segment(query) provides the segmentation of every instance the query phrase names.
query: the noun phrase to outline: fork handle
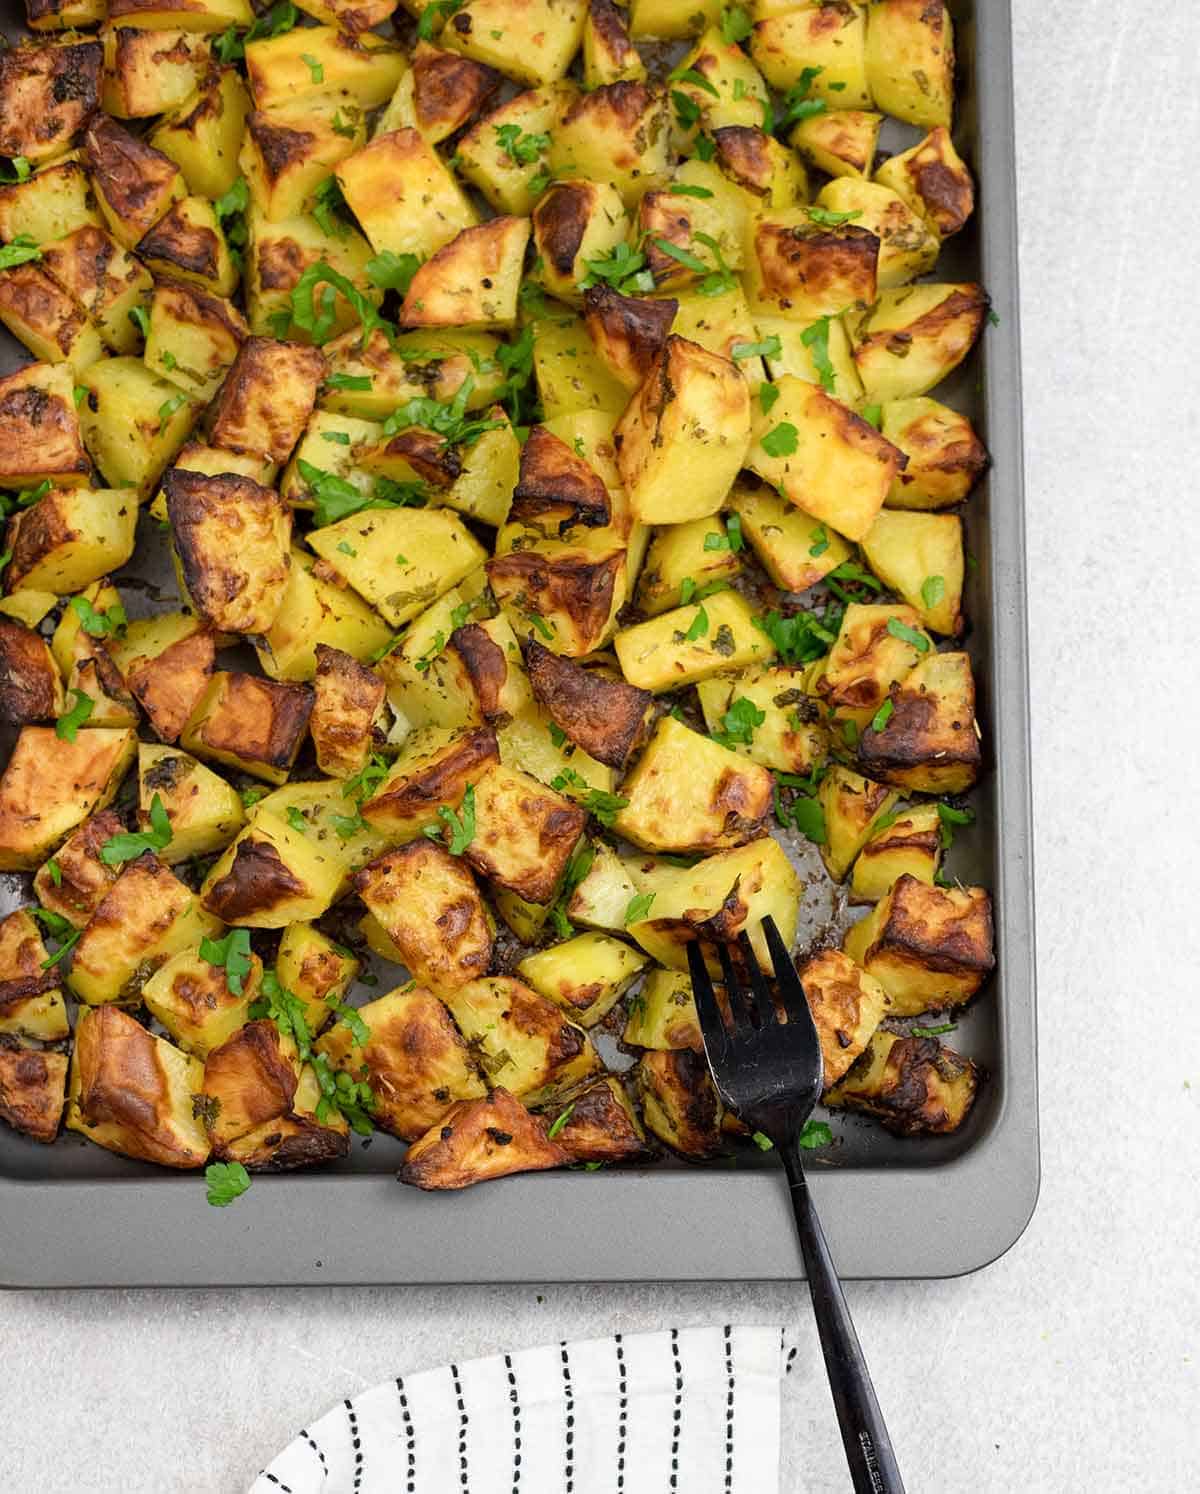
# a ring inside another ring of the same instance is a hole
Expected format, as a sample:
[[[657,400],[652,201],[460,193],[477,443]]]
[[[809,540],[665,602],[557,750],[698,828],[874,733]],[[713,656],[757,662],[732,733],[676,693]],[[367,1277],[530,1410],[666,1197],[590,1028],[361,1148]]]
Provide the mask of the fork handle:
[[[855,1494],[904,1494],[904,1487],[870,1375],[803,1171],[797,1147],[781,1148],[789,1183],[792,1204],[823,1355]]]

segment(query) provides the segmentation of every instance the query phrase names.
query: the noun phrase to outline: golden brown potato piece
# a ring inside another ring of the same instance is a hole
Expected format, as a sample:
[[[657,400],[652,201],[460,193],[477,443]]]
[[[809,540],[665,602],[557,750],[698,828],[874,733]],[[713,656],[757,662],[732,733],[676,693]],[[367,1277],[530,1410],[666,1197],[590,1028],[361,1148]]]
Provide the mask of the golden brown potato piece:
[[[647,1129],[674,1150],[690,1158],[704,1159],[717,1155],[722,1145],[721,1119],[722,1108],[704,1056],[688,1049],[650,1051],[643,1054],[634,1072]]]
[[[874,233],[853,223],[824,226],[808,219],[805,210],[797,210],[797,222],[761,221],[754,230],[754,246],[758,267],[761,297],[801,320],[837,314],[850,306],[870,306],[876,299],[880,240]]]
[[[214,672],[205,691],[193,711],[182,734],[183,745],[196,755],[239,768],[271,783],[284,784],[305,737],[313,702],[313,690],[305,685],[271,681],[237,671]]]
[[[647,191],[638,207],[637,227],[647,267],[653,276],[656,289],[683,290],[693,285],[700,275],[699,271],[683,263],[663,247],[664,243],[695,256],[695,251],[690,248],[693,240],[693,212],[687,200],[667,191]]]
[[[405,742],[402,750],[376,794],[361,806],[364,820],[398,842],[413,840],[426,825],[438,823],[437,809],[443,805],[456,809],[461,805],[466,788],[479,780],[490,765],[499,762],[499,749],[495,731],[488,726],[463,730],[428,728],[413,733]]]
[[[487,1093],[475,1062],[444,1004],[428,990],[410,985],[358,1008],[369,1031],[369,1041],[360,1048],[346,1024],[335,1024],[316,1045],[336,1068],[347,1071],[354,1079],[366,1078],[377,1100],[371,1118],[382,1129],[407,1141],[414,1141],[441,1119],[455,1102],[480,1099]]]
[[[108,807],[136,753],[136,738],[132,730],[112,728],[79,729],[74,743],[60,738],[51,727],[27,726],[22,729],[0,780],[0,871],[33,870],[41,864],[67,836],[92,813]]]
[[[586,812],[567,798],[546,787],[527,774],[500,763],[489,768],[475,786],[475,835],[463,853],[468,862],[483,876],[534,904],[552,901],[575,846],[586,825]]]
[[[303,433],[327,369],[326,357],[318,348],[261,337],[246,338],[213,403],[210,438],[213,445],[259,456],[276,463],[285,462]]]
[[[617,1077],[610,1075],[584,1088],[567,1103],[546,1115],[556,1142],[568,1152],[573,1161],[609,1163],[633,1160],[647,1155],[645,1133],[621,1082]]]
[[[262,1124],[290,1112],[298,1081],[298,1067],[294,1046],[288,1039],[286,1046],[274,1022],[262,1018],[246,1024],[207,1056],[203,1069],[202,1093],[209,1103],[201,1107],[216,1157],[224,1156],[230,1144]]]
[[[185,194],[183,178],[174,162],[105,114],[93,114],[84,136],[85,154],[92,173],[92,185],[114,237],[124,247],[131,250],[168,209],[172,200]]]
[[[58,983],[61,978],[57,968],[45,969],[47,951],[37,923],[28,909],[18,909],[0,921],[0,1034],[51,1042],[68,1038],[70,1030],[62,993]]]
[[[564,441],[541,425],[534,425],[521,451],[518,482],[513,492],[510,519],[548,530],[565,530],[576,524],[592,527],[602,527],[610,523],[612,516],[611,501],[604,483],[591,466]]]
[[[920,284],[882,291],[876,303],[859,317],[848,318],[854,361],[868,401],[878,403],[923,396],[944,379],[966,358],[982,330],[989,304],[986,292],[978,284]]]
[[[526,665],[534,694],[561,730],[590,756],[614,768],[622,769],[645,734],[653,701],[652,694],[558,656],[534,639],[530,641],[526,654]]]
[[[110,1005],[82,1012],[78,1018],[70,1081],[70,1102],[67,1125],[102,1146],[125,1155],[181,1169],[202,1167],[209,1157],[209,1141],[193,1105],[204,1073],[200,1063],[151,1033],[130,1015]]]
[[[969,170],[955,149],[948,130],[939,125],[923,140],[909,150],[892,157],[875,172],[875,180],[891,188],[926,219],[940,237],[947,238],[962,229],[974,209],[974,184]]]
[[[0,381],[0,486],[19,489],[33,487],[46,478],[58,486],[78,486],[85,482],[92,469],[80,435],[78,416],[72,396],[73,380],[70,368],[61,364],[36,363],[24,366]],[[5,577],[9,590],[16,587],[11,572]]]
[[[560,547],[552,553],[530,548],[498,555],[487,562],[488,579],[499,601],[508,611],[515,630],[524,637],[549,631],[557,653],[579,658],[601,646],[609,634],[624,596],[625,550],[619,547],[598,555],[586,550]]]
[[[24,158],[32,164],[39,164],[67,152],[86,119],[97,106],[103,50],[99,42],[88,39],[71,43],[29,42],[0,52],[0,156]]]
[[[894,478],[885,506],[901,509],[934,510],[951,507],[965,499],[988,464],[988,452],[967,418],[933,399],[921,398],[894,401],[883,406],[881,431],[884,436],[908,457],[907,465]]]
[[[163,483],[173,544],[187,596],[199,616],[220,632],[263,635],[272,627],[282,603],[290,569],[291,510],[276,492],[234,472],[211,477],[176,467],[167,472]]]
[[[964,653],[929,653],[889,696],[893,709],[881,731],[869,726],[858,743],[858,758],[867,774],[891,784],[920,792],[935,794],[966,792],[978,778],[983,760],[974,712],[975,692],[969,657]]]
[[[484,1181],[526,1171],[547,1169],[567,1164],[571,1159],[566,1149],[547,1139],[544,1121],[530,1113],[504,1088],[496,1088],[484,1099],[460,1101],[434,1126],[411,1145],[398,1175],[400,1181],[428,1190],[461,1188]]]
[[[203,198],[189,197],[175,202],[165,215],[150,229],[137,246],[137,256],[158,274],[164,273],[222,296],[231,296],[237,287],[237,275],[210,204]],[[243,325],[239,330],[243,336],[246,330]]]
[[[715,160],[725,176],[745,191],[759,198],[768,198],[776,184],[778,161],[771,148],[778,145],[759,127],[743,125],[727,125],[711,131],[716,148]]]
[[[0,1117],[15,1129],[42,1143],[53,1143],[58,1131],[65,1103],[68,1068],[68,1056],[56,1052],[35,1050],[19,1046],[12,1039],[0,1038]]]
[[[651,300],[625,296],[606,284],[598,284],[589,288],[584,297],[584,321],[597,352],[608,369],[619,382],[631,391],[639,387],[662,350],[678,309],[678,301],[668,298]]]
[[[995,965],[991,899],[985,888],[933,887],[906,873],[867,917],[849,931],[843,943],[847,953],[881,984],[891,1000],[893,1016],[914,1016],[933,1009],[964,1004],[974,995]]]
[[[445,1001],[490,1083],[501,1083],[530,1106],[545,1103],[602,1070],[602,1063],[586,1031],[569,1020],[556,1004],[516,978],[496,976],[473,981],[446,995]]]
[[[510,656],[492,634],[502,628],[511,636],[511,631],[502,615],[488,626],[470,622],[454,630],[447,644],[447,651],[458,658],[462,677],[460,688],[467,698],[473,695],[483,719],[490,723],[511,714],[514,697],[521,693],[528,699],[517,658]],[[517,647],[514,639],[509,646],[515,651]]]
[[[35,875],[34,889],[42,905],[67,920],[76,928],[85,927],[119,875],[119,867],[110,867],[100,860],[99,850],[107,841],[125,829],[116,811],[106,810],[85,822],[55,853],[52,862],[57,869],[57,880],[46,863]]]
[[[0,320],[36,357],[55,363],[65,360],[77,373],[96,361],[103,353],[98,334],[84,313],[58,285],[34,263],[24,263],[0,273]]]
[[[441,139],[453,133],[475,117],[503,83],[503,76],[494,69],[454,52],[442,50],[419,39],[410,56],[414,108],[417,127],[423,134]]]
[[[311,1166],[337,1160],[345,1156],[349,1149],[349,1123],[338,1107],[328,1104],[322,1108],[323,1093],[311,1065],[305,1064],[301,1069],[291,1108],[287,1113],[266,1120],[228,1144],[224,1155],[230,1160],[239,1161],[249,1169],[279,1171]]]
[[[309,723],[320,771],[332,777],[346,779],[361,771],[374,745],[376,724],[386,695],[386,684],[376,673],[342,650],[318,643],[315,649],[317,664],[314,686],[313,708]]]
[[[890,1006],[889,998],[880,984],[840,950],[824,950],[806,960],[798,972],[820,1041],[824,1074],[823,1084],[826,1088],[838,1081],[866,1048],[872,1035]]]
[[[339,852],[308,833],[310,823],[299,810],[286,820],[264,807],[257,808],[252,821],[211,869],[201,889],[202,904],[224,922],[263,928],[283,928],[292,923],[317,918],[327,910],[345,882],[345,865]]]
[[[416,980],[438,993],[451,991],[486,972],[492,959],[492,937],[484,904],[471,873],[460,860],[424,837],[374,860],[355,875],[354,888],[401,954],[405,965]]]
[[[194,619],[180,616],[176,628],[166,629],[167,618],[152,620],[139,632],[137,624],[132,625],[116,658],[127,688],[144,709],[158,737],[165,742],[176,741],[208,685],[215,658],[215,634]]]
[[[973,1104],[981,1075],[975,1063],[944,1046],[935,1038],[905,1037],[883,1030],[876,1033],[867,1051],[840,1083],[822,1097],[825,1105],[864,1112],[880,1120],[885,1128],[901,1136],[951,1133],[960,1127]]]
[[[13,620],[0,617],[0,722],[19,725],[56,718],[63,713],[65,702],[61,677],[48,645],[41,635]]]
[[[503,215],[463,229],[450,242],[440,247],[414,274],[404,300],[400,320],[405,327],[420,328],[452,327],[482,329],[511,326],[516,322],[521,275],[530,228],[528,219]]]

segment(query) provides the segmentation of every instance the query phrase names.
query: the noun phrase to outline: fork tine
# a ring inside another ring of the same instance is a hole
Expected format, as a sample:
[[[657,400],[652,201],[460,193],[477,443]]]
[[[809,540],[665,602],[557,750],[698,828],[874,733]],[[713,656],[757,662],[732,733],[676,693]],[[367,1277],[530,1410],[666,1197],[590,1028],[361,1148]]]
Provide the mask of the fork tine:
[[[738,935],[738,943],[754,998],[754,1009],[757,1013],[758,1025],[762,1027],[778,1022],[777,1010],[768,985],[762,973],[750,939],[743,929]]]
[[[735,1035],[744,1035],[750,1030],[752,1025],[750,1001],[744,988],[738,981],[727,944],[719,941],[716,946],[718,956],[722,969],[733,1027]]]
[[[713,984],[707,970],[699,942],[690,942],[687,946],[687,954],[696,1010],[706,1051],[711,1065],[715,1065],[724,1055],[728,1045],[728,1033],[716,997]]]
[[[803,987],[790,955],[772,918],[768,915],[762,922],[762,928],[770,953],[778,987],[790,1022],[806,1019],[812,1021],[811,1012]]]

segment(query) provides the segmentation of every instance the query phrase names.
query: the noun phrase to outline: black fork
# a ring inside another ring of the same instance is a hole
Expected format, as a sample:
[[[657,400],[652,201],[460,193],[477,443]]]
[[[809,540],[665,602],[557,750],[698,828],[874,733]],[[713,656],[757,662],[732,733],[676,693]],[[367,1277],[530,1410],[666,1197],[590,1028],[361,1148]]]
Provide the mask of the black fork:
[[[904,1494],[901,1477],[865,1361],[804,1175],[799,1138],[822,1089],[822,1057],[817,1033],[800,979],[774,922],[768,917],[762,925],[787,1022],[781,1022],[775,1001],[745,932],[738,939],[746,979],[739,980],[727,945],[715,945],[728,997],[731,1026],[726,1026],[698,943],[688,944],[688,957],[698,1018],[713,1079],[723,1099],[747,1125],[767,1136],[783,1159],[820,1340],[855,1494]]]

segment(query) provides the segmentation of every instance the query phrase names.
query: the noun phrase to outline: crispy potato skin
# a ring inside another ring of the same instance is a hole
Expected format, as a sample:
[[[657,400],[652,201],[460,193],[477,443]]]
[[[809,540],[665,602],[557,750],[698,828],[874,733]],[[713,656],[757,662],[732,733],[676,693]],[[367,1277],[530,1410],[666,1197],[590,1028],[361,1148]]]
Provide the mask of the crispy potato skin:
[[[770,151],[768,138],[761,129],[751,126],[731,125],[715,129],[711,134],[716,146],[716,159],[723,172],[740,187],[756,196],[764,197],[769,194],[775,172],[775,164]]]
[[[319,349],[295,343],[279,342],[269,338],[247,337],[214,402],[211,435],[213,445],[263,456],[276,463],[285,462],[302,434],[315,403],[318,388],[327,371],[327,359]]]
[[[559,1107],[555,1121],[566,1113],[566,1118],[554,1139],[577,1162],[617,1162],[634,1160],[646,1156],[649,1150],[643,1132],[619,1079],[607,1076],[582,1090],[566,1105]]]
[[[278,1030],[272,1020],[260,1019],[248,1023],[207,1056],[204,1067],[203,1094],[218,1105],[207,1107],[206,1124],[216,1157],[226,1156],[230,1144],[258,1126],[289,1113],[299,1081],[296,1066],[291,1057],[283,1051]]]
[[[475,623],[468,623],[455,630],[448,642],[448,649],[457,654],[469,679],[485,721],[491,722],[504,715],[501,699],[508,678],[509,668],[504,652],[483,627]]]
[[[563,529],[577,523],[589,527],[602,527],[611,521],[611,504],[606,487],[595,471],[564,442],[540,424],[531,429],[521,452],[518,483],[514,489],[510,517],[520,522],[537,524],[556,519]]]
[[[413,98],[418,126],[426,132],[436,127],[448,136],[478,114],[499,88],[504,78],[495,69],[452,52],[441,50],[419,40],[410,58],[413,77]]]
[[[148,715],[157,735],[165,742],[176,741],[208,683],[215,660],[215,636],[209,629],[202,629],[168,646],[160,654],[140,656],[132,660],[123,672],[126,686]]]
[[[172,161],[106,115],[99,113],[92,116],[84,135],[85,152],[96,183],[116,217],[123,220],[135,243],[165,210],[173,184],[179,179],[178,169]]]
[[[220,254],[221,242],[216,232],[206,225],[192,221],[182,203],[177,202],[168,211],[143,237],[137,245],[137,253],[143,260],[156,261],[209,282],[217,282],[221,267]]]
[[[30,375],[49,368],[45,364],[22,368],[0,380],[0,485],[23,486],[26,480],[37,482],[41,473],[59,482],[84,482],[92,468],[82,443],[76,411],[65,384],[70,382],[70,373],[64,373],[64,390],[62,396],[43,385],[49,382],[44,373],[36,382]],[[15,589],[17,582],[11,568],[5,577],[9,589]]]
[[[974,713],[974,684],[968,655],[942,653],[922,662],[900,685],[891,687],[892,715],[883,731],[868,730],[859,741],[858,757],[865,770],[884,781],[925,792],[963,793],[977,781],[983,759]]]
[[[850,223],[831,228],[795,226],[787,227],[769,222],[760,223],[755,231],[755,248],[762,276],[764,294],[786,310],[798,305],[812,309],[814,315],[832,314],[854,304],[871,305],[875,298],[880,241],[874,233]]]
[[[526,664],[534,694],[561,730],[589,755],[614,768],[623,768],[645,733],[653,696],[645,691],[587,669],[552,652],[536,640],[531,640],[526,651]]]
[[[235,670],[213,678],[222,682],[221,693],[203,722],[200,734],[205,751],[230,754],[246,762],[284,773],[291,767],[307,728],[313,704],[313,690],[305,685],[267,680]]]
[[[101,845],[125,829],[120,818],[113,810],[106,810],[90,819],[61,846],[54,856],[61,879],[57,884],[45,868],[40,869],[35,878],[34,888],[43,906],[65,918],[77,929],[85,926],[117,878],[120,869],[104,865],[99,856]]]
[[[969,995],[995,967],[991,898],[983,888],[934,888],[907,874],[898,879],[891,892],[880,932],[866,953],[868,963],[883,952],[891,959],[955,977],[970,987]]]
[[[491,768],[476,786],[476,834],[463,856],[479,873],[532,903],[551,902],[572,851],[586,826],[587,814],[575,803],[524,774],[499,766]]]
[[[103,49],[97,40],[81,40],[72,44],[30,43],[7,49],[0,56],[0,155],[40,162],[66,150],[98,102]]]
[[[599,284],[589,288],[584,297],[584,320],[595,347],[607,366],[622,383],[633,390],[641,383],[661,352],[678,308],[678,302],[669,298],[651,300],[624,296],[607,284]]]
[[[889,1002],[883,987],[840,950],[825,950],[813,956],[800,967],[798,972],[820,1039],[826,1088],[838,1081],[865,1049]]]
[[[585,552],[549,556],[536,550],[521,550],[492,558],[487,563],[488,578],[499,596],[512,598],[518,610],[530,609],[542,615],[563,613],[573,622],[574,639],[560,639],[563,652],[578,656],[589,652],[601,642],[611,616],[618,582],[625,564],[623,550],[596,559]]]
[[[60,714],[64,703],[61,678],[48,646],[41,635],[9,618],[0,618],[0,721],[21,725],[53,718]]]
[[[499,762],[499,749],[495,733],[490,727],[480,727],[457,734],[431,758],[414,765],[413,772],[384,785],[376,796],[362,805],[363,818],[385,829],[395,823],[432,818],[441,803],[456,807],[461,803],[467,784],[475,782],[489,766]]]
[[[233,922],[305,894],[305,884],[293,874],[273,845],[249,836],[239,841],[229,872],[214,883],[205,896],[205,906],[224,922]]]
[[[58,1132],[65,1103],[68,1062],[66,1055],[55,1052],[29,1049],[18,1046],[9,1039],[0,1038],[0,1118],[19,1131],[42,1143],[52,1143]]]
[[[704,1056],[687,1049],[649,1051],[643,1054],[635,1071],[635,1078],[642,1101],[646,1126],[660,1140],[687,1157],[700,1159],[715,1156],[722,1146],[721,1108]]]
[[[32,347],[40,340],[55,347],[63,359],[70,360],[77,343],[88,327],[87,317],[58,286],[54,281],[35,264],[25,263],[0,273],[0,315],[10,319],[20,328],[30,329],[31,338],[19,333]]]
[[[904,1037],[880,1030],[856,1066],[824,1098],[827,1104],[863,1111],[877,1118],[889,1131],[904,1137],[952,1133],[960,1127],[973,1104],[981,1075],[976,1064],[931,1038]]]
[[[324,644],[317,644],[315,650],[317,664],[314,686],[313,708],[309,724],[320,770],[331,777],[346,778],[361,770],[373,745],[373,728],[386,695],[386,685],[378,675],[343,651]]]
[[[435,991],[452,990],[487,972],[492,957],[492,938],[482,899],[470,871],[455,857],[428,839],[421,838],[372,862],[354,876],[355,889],[402,954],[406,966],[418,981]]]
[[[572,1158],[565,1148],[547,1139],[544,1122],[529,1112],[504,1088],[496,1088],[484,1099],[458,1101],[439,1122],[412,1144],[398,1175],[400,1181],[428,1190],[463,1188],[472,1184],[525,1171],[546,1169],[564,1165]]]

